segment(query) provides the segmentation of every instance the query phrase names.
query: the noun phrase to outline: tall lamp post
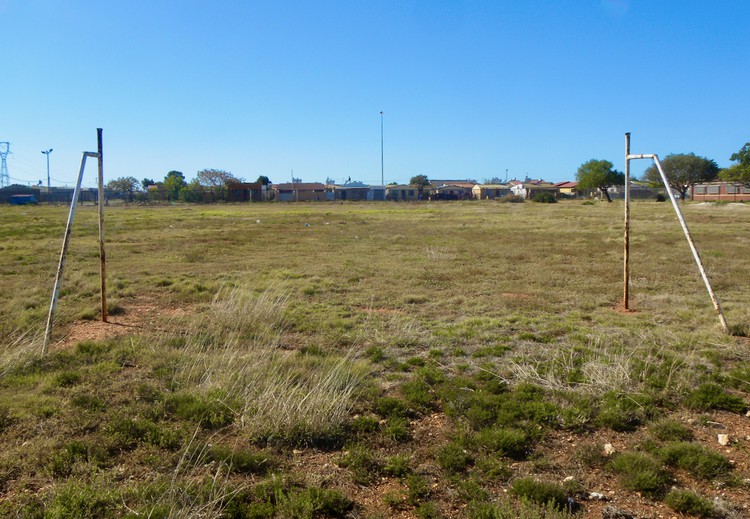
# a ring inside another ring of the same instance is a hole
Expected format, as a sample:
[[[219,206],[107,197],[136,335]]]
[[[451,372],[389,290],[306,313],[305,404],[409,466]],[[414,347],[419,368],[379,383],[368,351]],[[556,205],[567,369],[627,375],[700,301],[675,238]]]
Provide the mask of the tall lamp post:
[[[49,159],[49,155],[53,150],[51,147],[50,149],[43,151],[41,151],[41,153],[46,155],[47,167],[47,182],[48,192],[49,192],[51,188],[50,183],[50,172]]]
[[[383,118],[384,112],[382,111],[380,112],[381,126],[381,186],[385,187],[384,180],[384,157],[383,146],[384,142],[383,135]]]

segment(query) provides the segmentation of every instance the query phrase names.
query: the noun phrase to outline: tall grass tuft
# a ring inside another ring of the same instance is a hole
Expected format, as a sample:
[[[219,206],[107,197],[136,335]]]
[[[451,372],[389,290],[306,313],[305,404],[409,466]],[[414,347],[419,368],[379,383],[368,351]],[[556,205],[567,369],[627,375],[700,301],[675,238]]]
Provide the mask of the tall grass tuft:
[[[289,295],[288,291],[275,286],[257,294],[246,287],[221,288],[203,318],[189,324],[184,333],[186,340],[179,352],[178,368],[175,374],[175,386],[183,390],[226,395],[217,405],[232,406],[238,423],[255,438],[288,443],[314,443],[325,442],[337,435],[346,420],[365,373],[351,354],[336,357],[306,356],[279,347],[287,326],[285,316]]]

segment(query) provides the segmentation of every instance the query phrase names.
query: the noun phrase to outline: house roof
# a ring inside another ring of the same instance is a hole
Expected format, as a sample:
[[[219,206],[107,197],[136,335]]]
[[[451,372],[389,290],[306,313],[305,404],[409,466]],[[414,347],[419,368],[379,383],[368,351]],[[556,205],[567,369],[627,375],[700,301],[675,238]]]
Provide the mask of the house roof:
[[[483,189],[510,189],[510,186],[505,184],[478,184],[474,187],[477,187]]]
[[[274,184],[273,188],[278,190],[289,191],[297,190],[300,191],[313,191],[326,190],[326,185],[319,183],[282,183],[280,184]]]
[[[564,182],[559,182],[553,185],[556,187],[561,188],[573,188],[577,187],[578,183],[579,182],[567,181],[562,181]]]
[[[430,184],[434,187],[446,185],[450,185],[464,187],[472,187],[478,183],[474,180],[466,179],[461,180],[429,180]]]

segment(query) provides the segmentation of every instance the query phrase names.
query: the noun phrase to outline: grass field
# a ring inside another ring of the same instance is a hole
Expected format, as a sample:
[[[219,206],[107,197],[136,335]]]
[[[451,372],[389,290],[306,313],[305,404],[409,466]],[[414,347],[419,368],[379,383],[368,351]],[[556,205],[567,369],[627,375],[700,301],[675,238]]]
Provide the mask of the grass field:
[[[99,271],[96,209],[83,206],[77,214],[50,353],[41,359],[41,340],[67,211],[65,207],[3,207],[0,211],[0,435],[0,513],[19,517],[602,517],[620,511],[643,517],[681,513],[714,517],[745,517],[750,505],[750,418],[746,417],[750,378],[747,337],[724,335],[670,205],[651,201],[632,204],[631,312],[622,312],[622,204],[569,202],[555,204],[476,202],[457,203],[267,204],[107,208],[106,227],[111,324],[98,323]],[[732,329],[745,336],[750,322],[750,204],[686,204],[683,210]],[[716,434],[729,434],[730,445],[719,446]]]

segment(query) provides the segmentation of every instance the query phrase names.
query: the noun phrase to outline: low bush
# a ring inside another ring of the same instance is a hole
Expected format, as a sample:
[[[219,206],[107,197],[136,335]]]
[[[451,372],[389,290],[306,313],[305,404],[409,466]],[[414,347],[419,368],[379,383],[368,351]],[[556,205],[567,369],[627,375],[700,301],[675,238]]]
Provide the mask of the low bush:
[[[627,489],[643,493],[651,497],[661,496],[671,479],[669,473],[665,471],[657,461],[645,454],[634,452],[624,452],[619,454],[608,464],[609,468],[619,476],[620,483]]]
[[[667,445],[658,451],[658,455],[668,465],[686,470],[697,477],[702,479],[709,480],[725,476],[731,471],[732,466],[729,460],[724,456],[714,452],[698,444],[683,442],[675,442]]]
[[[558,201],[554,194],[549,192],[542,191],[535,194],[532,198],[532,202],[543,203],[557,203]]]
[[[353,481],[358,484],[363,485],[369,485],[376,481],[382,469],[381,465],[369,448],[360,445],[352,447],[348,452],[345,452],[339,460],[340,465],[346,468],[351,472]]]
[[[526,458],[532,446],[532,442],[529,436],[523,431],[511,428],[488,428],[478,432],[476,436],[476,443],[483,448],[493,453],[511,458],[515,460],[521,460]]]
[[[665,496],[664,500],[667,505],[678,513],[691,515],[705,518],[714,517],[716,512],[712,503],[707,499],[702,497],[691,491],[683,490],[672,490]]]
[[[559,510],[565,510],[569,505],[568,497],[563,487],[556,483],[540,481],[536,479],[527,477],[514,480],[511,486],[511,493],[524,500],[541,505],[547,505]]]
[[[651,436],[657,440],[664,441],[693,441],[693,434],[691,430],[684,425],[672,419],[664,419],[651,425],[649,429]]]
[[[724,410],[736,413],[744,413],[748,407],[746,403],[740,398],[734,395],[728,394],[720,385],[713,383],[705,383],[698,387],[695,391],[688,395],[684,402],[689,408],[701,411],[716,410]]]
[[[458,443],[452,442],[443,446],[439,451],[437,455],[437,462],[443,469],[450,473],[461,473],[467,471],[474,462],[474,458],[464,446]]]

